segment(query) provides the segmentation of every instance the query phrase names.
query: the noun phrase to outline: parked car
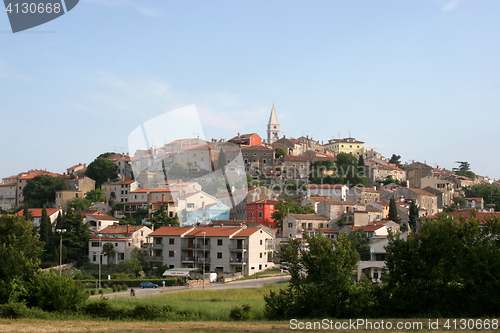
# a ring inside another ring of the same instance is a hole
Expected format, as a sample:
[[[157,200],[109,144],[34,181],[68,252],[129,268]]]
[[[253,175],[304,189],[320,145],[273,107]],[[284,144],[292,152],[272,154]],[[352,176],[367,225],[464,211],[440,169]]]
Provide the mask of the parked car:
[[[142,288],[140,289],[147,288],[156,288],[159,286],[156,284],[151,283],[153,282],[141,282],[140,287]]]

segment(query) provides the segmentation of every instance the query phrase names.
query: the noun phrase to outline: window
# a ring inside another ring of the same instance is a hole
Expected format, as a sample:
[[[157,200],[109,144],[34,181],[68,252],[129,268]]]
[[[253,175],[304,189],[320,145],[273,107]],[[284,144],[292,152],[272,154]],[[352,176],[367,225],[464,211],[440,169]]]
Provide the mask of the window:
[[[302,228],[306,228],[306,223],[302,223]]]
[[[119,246],[118,245],[118,243],[115,243],[115,247]]]
[[[265,159],[263,159],[263,163],[266,164],[267,162],[267,160]]]
[[[259,218],[263,218],[263,212],[259,211],[258,213],[260,214],[258,214]]]
[[[294,223],[288,223],[288,227],[291,228],[292,228],[293,224]]]
[[[173,251],[169,251],[169,257],[174,257],[175,256],[175,252]]]
[[[218,239],[217,241],[217,245],[220,246],[224,245],[223,244],[223,240],[222,239]]]
[[[170,245],[174,245],[175,243],[175,239],[173,238],[169,238],[169,243]]]
[[[160,237],[156,237],[155,240],[155,244],[159,245],[162,244],[162,238]]]
[[[260,254],[260,258],[262,258],[263,257],[261,252]]]
[[[92,242],[92,247],[99,247],[99,242]]]
[[[222,259],[222,252],[217,252],[217,259]]]
[[[260,245],[263,245],[263,240],[261,238],[260,242]]]
[[[96,255],[93,255],[93,260],[95,263],[96,259]]]

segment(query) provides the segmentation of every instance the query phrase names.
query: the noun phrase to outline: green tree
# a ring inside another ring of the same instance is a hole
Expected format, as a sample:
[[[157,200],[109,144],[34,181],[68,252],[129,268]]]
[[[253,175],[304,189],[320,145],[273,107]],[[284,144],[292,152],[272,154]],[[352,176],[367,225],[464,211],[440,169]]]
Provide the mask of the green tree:
[[[391,197],[389,205],[389,210],[388,219],[393,221],[397,223],[399,220],[398,216],[397,207],[394,197]]]
[[[365,176],[366,174],[365,165],[363,155],[360,155],[358,161],[358,167],[359,173],[361,176]]]
[[[475,173],[470,170],[470,165],[468,162],[462,161],[457,161],[456,163],[460,164],[458,168],[453,168],[453,171],[458,175],[473,179],[475,178]]]
[[[351,232],[348,236],[348,238],[351,244],[352,248],[352,250],[357,252],[363,259],[361,260],[370,260],[369,256],[370,254],[369,238],[364,230],[365,229],[359,229],[359,230]],[[368,254],[368,259],[367,257]]]
[[[284,158],[285,155],[286,157],[286,151],[284,149],[280,148],[276,148],[275,151],[275,158],[277,159]]]
[[[105,193],[104,189],[93,189],[85,194],[85,199],[91,203],[94,202],[106,202]]]
[[[417,226],[417,221],[419,217],[419,211],[418,207],[413,200],[411,202],[409,210],[409,223],[412,230],[412,231],[416,232]]]
[[[118,178],[118,168],[115,163],[107,159],[108,158],[99,157],[92,161],[88,166],[85,172],[86,176],[92,179],[96,182],[96,188],[100,188],[102,184],[103,184],[109,181],[116,181]]]
[[[71,210],[78,211],[88,210],[90,207],[90,203],[87,199],[83,198],[74,198],[70,200],[69,200],[66,205],[66,208]]]
[[[341,183],[345,184],[350,187],[359,186],[365,187],[368,186],[368,181],[364,174],[358,165],[358,159],[354,155],[346,153],[339,153],[337,156],[336,166],[337,168],[337,175],[341,176],[342,181]]]
[[[465,197],[471,198],[475,198],[479,197],[483,198],[485,207],[495,208],[495,211],[500,211],[500,187],[493,184],[478,184],[468,187],[464,188]],[[464,208],[464,206],[461,207]]]
[[[264,314],[268,319],[280,320],[292,318],[345,318],[356,314],[363,309],[359,301],[359,293],[353,279],[353,274],[360,256],[353,248],[346,234],[342,233],[334,242],[321,234],[317,237],[306,239],[309,245],[309,250],[302,249],[302,239],[290,239],[288,245],[283,248],[282,257],[288,264],[291,277],[288,288],[282,289],[278,292],[271,291],[270,294],[264,296],[265,304]]]
[[[92,235],[89,229],[88,224],[83,224],[83,219],[81,214],[74,214],[72,210],[68,209],[64,217],[63,228],[67,231],[62,235],[63,241],[64,249],[67,255],[67,259],[74,260],[84,257],[88,248],[88,242]],[[63,259],[65,253],[63,251]]]
[[[52,206],[55,202],[55,195],[57,191],[62,191],[65,187],[66,184],[64,179],[47,175],[38,175],[29,181],[23,189],[24,203],[26,205],[33,208],[40,208],[44,206]]]
[[[225,170],[225,166],[227,165],[227,158],[225,153],[223,149],[221,148],[218,158],[218,169],[223,170]]]
[[[167,203],[162,203],[159,208],[154,211],[151,216],[150,220],[153,225],[155,230],[163,226],[167,226],[169,225],[174,226],[178,226],[179,224],[179,220],[177,214],[173,217],[169,217],[169,213],[167,210]]]
[[[188,176],[190,174],[189,173],[183,165],[179,164],[175,164],[175,165],[171,167],[168,171],[168,177],[171,178],[182,179]]]
[[[399,168],[404,169],[404,167],[401,163],[400,158],[401,160],[401,156],[399,155],[393,154],[389,160],[389,163],[394,164]]]
[[[39,233],[40,237],[40,241],[44,243],[45,245],[45,249],[47,249],[51,246],[50,242],[52,231],[52,225],[46,209],[45,206],[42,210],[42,215],[40,223],[40,231]]]
[[[37,235],[33,234],[32,223],[21,217],[15,217],[3,215],[0,218],[0,303],[5,303],[9,301],[16,301],[21,297],[26,295],[28,282],[33,276],[39,267],[40,261],[39,257],[42,252],[42,243],[40,243]]]
[[[27,305],[31,307],[37,307],[45,311],[54,312],[73,311],[77,311],[80,307],[84,305],[89,296],[84,285],[81,282],[65,276],[60,276],[53,270],[46,272],[40,272],[34,275],[31,279],[28,288],[28,296],[26,297]]]
[[[498,241],[500,226],[498,217],[480,225],[474,215],[468,220],[462,219],[458,221],[443,214],[436,219],[429,220],[420,227],[418,233],[410,233],[406,240],[399,235],[391,236],[389,244],[386,248],[386,266],[388,274],[384,275],[386,295],[387,299],[383,306],[403,317],[408,317],[426,314],[431,316],[450,317],[470,317],[497,316],[500,312],[500,245]]]
[[[103,252],[104,256],[108,256],[108,263],[112,262],[114,260],[110,259],[115,257],[116,251],[115,251],[113,243],[108,242],[103,244]]]
[[[297,203],[290,197],[286,197],[285,200],[279,200],[275,206],[275,210],[271,213],[271,217],[274,221],[275,226],[278,230],[283,228],[283,219],[289,214],[316,214],[315,210],[309,205],[304,207]]]

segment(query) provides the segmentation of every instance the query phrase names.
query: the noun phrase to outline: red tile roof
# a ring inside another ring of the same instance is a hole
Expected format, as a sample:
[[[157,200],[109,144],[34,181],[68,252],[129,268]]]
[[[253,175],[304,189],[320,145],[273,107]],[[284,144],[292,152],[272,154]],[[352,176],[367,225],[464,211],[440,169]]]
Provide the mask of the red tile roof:
[[[186,236],[203,237],[203,232],[205,233],[205,237],[218,237],[230,236],[236,233],[242,229],[235,227],[198,227],[188,233]]]
[[[329,218],[325,216],[313,214],[288,214],[296,219],[305,220],[325,220],[329,221]]]
[[[98,237],[96,238],[91,238],[90,241],[101,241],[101,243],[105,242],[122,241],[129,241],[133,239],[131,238],[114,238],[104,237],[98,238]]]
[[[29,211],[32,217],[41,217],[42,215],[43,208],[30,208]],[[61,210],[57,208],[47,208],[46,210],[49,217],[54,214]],[[24,210],[20,210],[19,212],[14,215],[16,216],[24,216]]]
[[[162,227],[156,230],[149,234],[149,236],[180,236],[194,229],[193,227],[170,227],[166,226],[168,227]]]
[[[97,233],[102,234],[120,234],[133,233],[145,227],[143,226],[135,226],[126,225],[122,226],[109,226],[103,229],[99,232]]]
[[[108,215],[106,214],[95,213],[93,214],[86,214],[86,216],[90,216],[96,219],[101,220],[105,220],[118,221],[120,220],[116,218]]]

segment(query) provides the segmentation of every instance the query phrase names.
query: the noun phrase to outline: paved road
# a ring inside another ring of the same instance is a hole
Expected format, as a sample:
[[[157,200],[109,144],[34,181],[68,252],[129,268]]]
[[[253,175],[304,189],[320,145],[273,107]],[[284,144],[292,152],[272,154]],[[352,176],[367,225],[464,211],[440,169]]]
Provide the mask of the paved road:
[[[266,284],[272,284],[281,281],[286,281],[290,279],[290,275],[284,275],[282,276],[277,276],[255,279],[232,281],[228,283],[215,283],[205,286],[206,291],[207,290],[238,289],[253,288],[261,287]],[[203,290],[203,286],[196,287],[176,286],[174,287],[166,287],[165,290],[161,287],[155,289],[151,288],[146,289],[134,288],[137,292],[135,297],[139,298],[171,292],[176,292],[188,290]],[[125,292],[120,292],[103,295],[109,299],[121,297],[130,297],[130,291]],[[100,298],[102,295],[94,295],[89,298]]]

